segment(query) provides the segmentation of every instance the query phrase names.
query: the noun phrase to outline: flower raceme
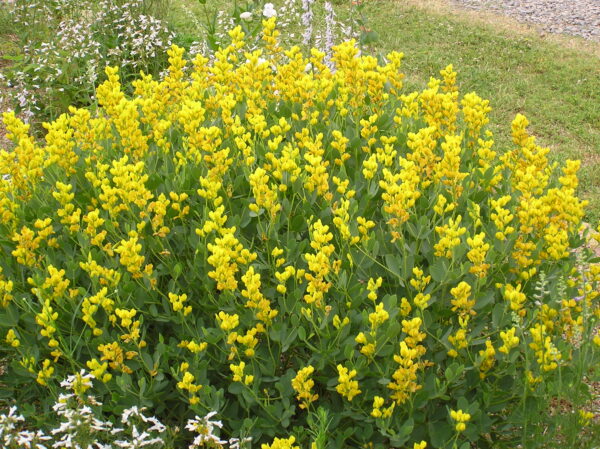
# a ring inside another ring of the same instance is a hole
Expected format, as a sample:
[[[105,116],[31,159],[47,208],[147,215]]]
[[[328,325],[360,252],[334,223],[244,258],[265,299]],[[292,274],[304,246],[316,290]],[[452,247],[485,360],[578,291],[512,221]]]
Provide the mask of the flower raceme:
[[[0,153],[0,242],[7,252],[0,262],[0,347],[11,356],[6,390],[21,399],[34,378],[40,393],[85,367],[99,380],[86,392],[116,402],[107,411],[128,408],[133,400],[151,404],[182,429],[186,420],[215,409],[223,419],[221,436],[243,428],[258,435],[256,443],[268,448],[310,447],[309,434],[291,436],[291,429],[315,426],[320,412],[328,415],[333,442],[381,447],[426,447],[421,438],[432,424],[442,435],[485,439],[499,428],[498,413],[485,411],[483,405],[506,379],[542,398],[582,352],[596,358],[597,350],[572,352],[574,341],[590,332],[588,319],[598,313],[599,267],[587,264],[589,253],[577,248],[585,203],[576,197],[578,163],[569,161],[559,170],[527,132],[525,118],[518,116],[512,126],[514,147],[498,150],[486,127],[489,104],[472,93],[461,98],[454,68],[448,67],[421,92],[406,92],[402,85],[401,54],[394,51],[381,60],[360,53],[352,40],[334,47],[330,62],[318,49],[307,53],[280,44],[275,17],[264,17],[262,48],[248,48],[242,27],[231,30],[230,41],[209,60],[199,54],[189,61],[179,46],[168,51],[170,67],[162,80],[144,74],[128,89],[116,67],[106,69],[106,81],[97,88],[98,110],[74,109],[49,125],[45,145],[29,135],[29,129],[10,112],[3,116],[12,148]],[[510,395],[502,395],[507,414],[520,406]],[[411,418],[415,439],[404,425]],[[450,419],[438,412],[452,409]]]

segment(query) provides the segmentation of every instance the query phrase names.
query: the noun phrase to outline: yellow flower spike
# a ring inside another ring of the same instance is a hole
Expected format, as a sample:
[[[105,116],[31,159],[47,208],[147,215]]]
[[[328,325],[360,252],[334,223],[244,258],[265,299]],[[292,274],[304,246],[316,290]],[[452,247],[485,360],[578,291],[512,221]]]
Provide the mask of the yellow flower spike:
[[[45,359],[42,364],[42,368],[37,374],[36,380],[40,385],[47,386],[47,381],[53,376],[54,372],[54,368],[51,364],[51,360]]]
[[[185,306],[184,308],[184,304],[188,299],[187,294],[177,295],[169,292],[168,297],[174,311],[177,312],[182,312],[183,316],[187,316],[192,310],[192,306]]]
[[[398,228],[403,223],[409,219],[409,210],[415,205],[416,200],[422,195],[418,188],[420,180],[419,170],[415,163],[407,159],[401,157],[400,160],[401,169],[399,173],[393,173],[386,168],[382,169],[383,177],[379,182],[379,186],[385,191],[381,196],[384,201],[384,210],[390,217],[388,223],[392,229]]]
[[[371,325],[371,330],[375,330],[389,319],[389,313],[384,309],[384,305],[381,301],[376,307],[375,312],[369,314],[369,321]]]
[[[0,266],[0,307],[8,307],[8,305],[14,298],[11,292],[13,291],[14,285],[13,281],[7,280],[5,278],[2,274],[2,269]]]
[[[594,414],[595,413],[581,409],[577,411],[579,416],[578,423],[583,426],[587,426],[592,422],[590,421],[594,418]]]
[[[238,365],[230,364],[230,369],[233,374],[233,381],[236,382],[244,383],[245,385],[249,385],[253,382],[254,376],[249,375],[245,375],[244,371],[246,366],[245,362],[240,362]]]
[[[5,340],[8,344],[14,348],[18,348],[20,345],[20,341],[17,337],[15,331],[11,328],[7,333],[5,339]]]
[[[100,380],[104,383],[106,383],[112,379],[112,375],[109,373],[107,373],[108,366],[107,362],[100,363],[97,359],[93,359],[86,362],[86,365],[95,378]]]
[[[522,287],[520,283],[515,287],[509,284],[505,284],[503,292],[503,296],[505,300],[509,301],[511,310],[516,312],[523,317],[526,311],[524,307],[526,300],[526,296],[521,290]],[[523,315],[520,313],[523,312]]]
[[[445,257],[449,259],[453,257],[452,249],[460,244],[460,237],[466,233],[466,228],[460,226],[462,218],[459,214],[456,219],[450,218],[447,224],[443,226],[436,226],[435,229],[436,233],[440,236],[440,240],[434,246],[436,256],[441,257]]]
[[[268,211],[271,219],[275,218],[281,209],[281,205],[277,199],[277,189],[275,189],[273,184],[269,185],[269,177],[267,173],[264,169],[259,167],[249,177],[249,182],[255,198],[255,203],[249,205],[250,210],[256,213],[262,208]]]
[[[545,372],[555,370],[562,359],[562,355],[553,343],[550,336],[547,332],[547,328],[545,324],[536,323],[530,330],[532,341],[529,345],[535,352],[537,358],[537,362],[540,368]]]
[[[377,418],[381,418],[383,414],[382,410],[381,412],[381,407],[384,405],[385,399],[381,397],[377,396],[375,396],[373,400],[371,415],[372,417]]]
[[[68,279],[64,279],[65,271],[64,269],[59,270],[52,265],[49,265],[47,268],[49,276],[44,281],[42,285],[42,289],[47,290],[52,290],[51,298],[55,300],[63,296],[65,292],[70,284],[70,282]]]
[[[372,278],[369,278],[367,285],[367,289],[369,292],[368,297],[371,301],[375,301],[377,298],[377,293],[376,295],[377,289],[381,287],[383,280],[380,276],[376,280]]]
[[[221,329],[228,332],[236,328],[239,324],[239,316],[236,314],[230,315],[222,311],[220,311],[216,316],[217,321]]]
[[[496,352],[490,340],[489,339],[485,341],[486,347],[484,350],[480,350],[479,353],[480,357],[482,357],[481,363],[479,368],[480,370],[480,378],[484,379],[486,377],[487,373],[493,366],[495,362],[495,356]]]
[[[480,278],[486,277],[490,264],[485,263],[486,255],[490,248],[489,243],[484,243],[485,233],[476,234],[473,238],[467,238],[467,243],[470,248],[466,256],[473,265],[470,267],[469,271]]]
[[[350,245],[356,244],[360,239],[360,237],[352,235],[349,225],[350,220],[350,216],[348,212],[350,205],[350,201],[347,199],[342,199],[338,202],[334,203],[332,209],[334,213],[333,223],[339,231],[342,238],[344,240]]]
[[[308,304],[314,304],[318,307],[324,307],[323,300],[324,296],[329,290],[332,283],[325,280],[329,273],[334,271],[334,266],[330,258],[335,249],[334,245],[329,243],[333,239],[333,235],[329,230],[329,226],[322,224],[321,220],[319,220],[311,226],[311,246],[315,251],[315,253],[305,253],[304,256],[308,264],[309,272],[304,274],[305,279],[309,282],[304,297],[304,301]]]
[[[278,39],[280,32],[276,28],[276,17],[272,17],[262,21],[262,39],[265,43],[266,48],[267,52],[274,55],[282,51],[278,44]]]
[[[314,386],[314,381],[310,378],[314,371],[314,366],[309,365],[299,370],[294,378],[291,382],[292,387],[297,394],[296,398],[300,403],[300,408],[305,409],[313,402],[317,400],[319,396],[318,394],[313,394],[311,390]]]
[[[459,433],[463,432],[466,428],[466,422],[470,421],[472,415],[465,413],[461,410],[456,411],[451,409],[450,414],[451,418],[456,422],[455,426],[455,430]]]
[[[357,374],[356,370],[352,370],[350,371],[345,367],[341,365],[337,365],[338,377],[338,385],[336,386],[336,390],[341,396],[345,397],[348,401],[352,401],[353,398],[361,393],[361,390],[357,387],[359,387],[358,381],[352,380]]]
[[[488,113],[492,110],[489,104],[489,100],[483,100],[478,95],[473,92],[471,92],[464,95],[463,99],[461,101],[462,111],[469,135],[473,139],[477,139],[480,135],[481,129],[489,122]]]
[[[471,287],[467,282],[461,281],[458,285],[450,290],[450,292],[453,298],[451,301],[452,306],[453,306],[451,310],[458,313],[460,316],[471,315],[477,315],[473,308],[475,304],[475,300],[469,300],[472,291]]]
[[[286,439],[282,438],[275,438],[271,444],[262,444],[260,449],[300,449],[300,446],[293,446],[296,440],[294,436],[292,436]]]
[[[504,332],[505,331],[500,331],[500,335],[503,345],[499,349],[500,352],[507,354],[509,354],[510,350],[515,347],[519,344],[519,338],[515,336],[516,329],[513,327]]]

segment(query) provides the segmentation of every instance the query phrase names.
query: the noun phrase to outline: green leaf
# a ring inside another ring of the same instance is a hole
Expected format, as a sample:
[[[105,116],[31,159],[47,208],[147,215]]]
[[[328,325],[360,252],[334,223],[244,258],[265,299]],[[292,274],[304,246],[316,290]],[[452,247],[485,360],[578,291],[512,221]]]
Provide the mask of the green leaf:
[[[446,380],[450,383],[452,383],[460,377],[464,370],[464,366],[456,362],[454,362],[451,364],[446,368],[445,375]]]
[[[500,328],[505,314],[505,304],[501,303],[499,303],[494,306],[494,308],[492,312],[492,321],[493,327],[497,329]]]
[[[436,448],[446,447],[445,444],[449,441],[453,434],[453,429],[447,421],[431,421],[428,423],[429,433],[429,438],[430,436],[432,446]]]
[[[237,395],[241,393],[241,391],[246,387],[240,382],[233,382],[233,381],[229,383],[228,390],[229,393]]]
[[[402,265],[400,260],[399,257],[391,254],[387,254],[384,258],[385,258],[386,265],[389,270],[398,278],[400,279],[401,278],[401,274],[400,272]]]
[[[360,41],[362,45],[368,45],[376,43],[379,39],[379,35],[374,31],[366,31],[368,32],[363,32],[360,37]]]
[[[429,272],[433,280],[438,283],[442,283],[445,279],[447,275],[448,269],[448,262],[444,259],[440,258],[435,261],[429,268]]]

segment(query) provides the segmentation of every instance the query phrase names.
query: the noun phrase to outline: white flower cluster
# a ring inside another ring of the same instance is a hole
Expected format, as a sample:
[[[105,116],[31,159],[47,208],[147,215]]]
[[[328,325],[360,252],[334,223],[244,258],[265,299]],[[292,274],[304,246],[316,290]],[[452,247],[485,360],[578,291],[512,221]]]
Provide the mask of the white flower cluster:
[[[262,19],[277,17],[277,28],[281,35],[283,40],[290,45],[300,44],[306,49],[315,46],[326,53],[325,63],[334,71],[331,59],[333,46],[342,40],[354,39],[358,37],[355,20],[352,16],[348,17],[348,24],[344,24],[338,17],[331,2],[325,1],[322,5],[314,0],[285,0],[276,7],[272,2],[263,3],[255,0],[255,7],[239,13],[239,20],[230,15],[228,11],[222,10],[215,11],[214,31],[211,37],[217,46],[223,46],[227,44],[229,38],[227,32],[240,23],[244,26],[245,31],[252,30],[259,30],[260,28],[245,25],[254,22],[258,25]],[[213,52],[204,42],[195,42],[190,48],[190,56],[200,53],[212,60]],[[252,51],[260,47],[261,34],[246,34],[246,50]],[[184,4],[183,8],[193,22],[197,23],[196,29],[207,28],[201,24],[193,11]],[[299,22],[302,26],[302,32],[297,36],[296,32]]]
[[[89,0],[19,0],[12,12],[14,19],[33,29],[53,29],[55,33],[47,33],[45,40],[41,41],[36,33],[23,48],[23,62],[20,66],[26,69],[13,71],[6,79],[11,97],[17,99],[19,109],[23,111],[26,118],[42,110],[42,105],[66,92],[79,101],[92,96],[98,80],[98,74],[108,65],[118,65],[124,72],[137,73],[141,70],[148,72],[157,71],[153,65],[159,56],[164,57],[174,37],[165,24],[153,17],[144,14],[144,0],[103,0],[99,1]]]
[[[264,5],[263,12],[263,16],[267,18],[277,17],[277,13],[272,3],[267,3]]]
[[[60,394],[53,408],[59,420],[58,425],[47,432],[40,430],[31,430],[31,426],[22,415],[18,414],[16,406],[9,407],[8,413],[0,414],[0,448],[5,449],[155,449],[169,447],[167,427],[154,416],[148,416],[144,413],[146,409],[135,406],[122,411],[120,422],[123,427],[116,427],[111,421],[99,419],[93,410],[100,410],[101,404],[91,396],[85,396],[83,392],[92,387],[94,376],[82,370],[79,374],[70,376],[60,384],[69,392]],[[211,412],[203,417],[197,416],[187,422],[186,429],[194,434],[192,443],[186,449],[196,449],[215,446],[225,448],[227,444],[230,449],[250,449],[250,438],[231,438],[227,440],[221,440],[216,429],[222,429],[222,422],[211,420],[218,412]]]

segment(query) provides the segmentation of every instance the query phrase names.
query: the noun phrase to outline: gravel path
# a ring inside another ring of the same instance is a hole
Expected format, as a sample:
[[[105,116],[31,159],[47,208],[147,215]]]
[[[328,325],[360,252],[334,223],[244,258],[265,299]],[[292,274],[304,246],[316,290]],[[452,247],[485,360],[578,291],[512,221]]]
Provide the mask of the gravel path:
[[[579,36],[591,40],[600,41],[600,0],[450,0],[456,5],[471,9],[491,11],[509,16],[519,21],[536,25],[547,32],[556,33],[562,33]]]

